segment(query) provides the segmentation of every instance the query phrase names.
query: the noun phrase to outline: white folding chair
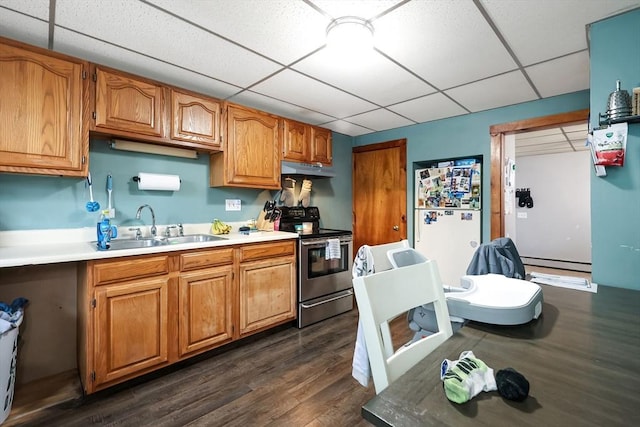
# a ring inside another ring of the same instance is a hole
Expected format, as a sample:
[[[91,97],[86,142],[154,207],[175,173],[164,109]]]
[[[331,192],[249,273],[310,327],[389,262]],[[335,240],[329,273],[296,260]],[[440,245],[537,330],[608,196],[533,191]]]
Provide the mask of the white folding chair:
[[[379,393],[423,358],[430,353],[452,335],[452,331],[441,279],[435,261],[431,260],[425,262],[360,277],[353,278],[354,289],[364,333],[367,350],[376,392]],[[388,322],[392,319],[414,307],[433,302],[438,326],[438,332],[411,343],[402,346],[394,352],[392,344],[383,338],[389,330]]]

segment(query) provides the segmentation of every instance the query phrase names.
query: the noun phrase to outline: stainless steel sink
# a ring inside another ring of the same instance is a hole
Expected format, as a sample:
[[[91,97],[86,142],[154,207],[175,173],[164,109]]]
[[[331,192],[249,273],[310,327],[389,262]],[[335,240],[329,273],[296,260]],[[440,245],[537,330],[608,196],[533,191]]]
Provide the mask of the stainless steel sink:
[[[224,240],[227,238],[205,234],[194,234],[192,235],[188,235],[176,237],[161,237],[137,239],[115,239],[110,241],[110,250],[114,250],[135,249],[171,245],[189,243],[197,243]]]
[[[159,246],[167,245],[168,243],[166,239],[162,238],[146,238],[142,239],[116,239],[110,241],[110,249],[113,250],[131,249],[152,247]]]
[[[224,240],[227,238],[206,234],[195,234],[191,235],[187,235],[178,237],[170,237],[166,239],[169,245],[170,244],[193,243],[208,242],[220,240]]]

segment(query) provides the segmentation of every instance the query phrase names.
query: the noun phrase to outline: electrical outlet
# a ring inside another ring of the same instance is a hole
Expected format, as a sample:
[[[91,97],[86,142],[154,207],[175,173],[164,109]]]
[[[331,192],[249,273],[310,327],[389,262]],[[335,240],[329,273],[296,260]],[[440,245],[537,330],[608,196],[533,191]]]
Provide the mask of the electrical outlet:
[[[241,200],[239,199],[226,199],[225,202],[225,210],[228,211],[241,211]]]

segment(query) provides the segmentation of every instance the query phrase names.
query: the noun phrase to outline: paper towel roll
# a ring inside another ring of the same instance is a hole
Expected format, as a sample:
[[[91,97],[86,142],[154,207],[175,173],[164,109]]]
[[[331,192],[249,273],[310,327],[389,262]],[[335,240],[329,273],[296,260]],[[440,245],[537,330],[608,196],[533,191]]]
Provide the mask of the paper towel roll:
[[[181,183],[179,175],[156,174],[139,172],[136,178],[137,178],[138,188],[140,190],[154,190],[177,191],[180,189],[180,183]]]

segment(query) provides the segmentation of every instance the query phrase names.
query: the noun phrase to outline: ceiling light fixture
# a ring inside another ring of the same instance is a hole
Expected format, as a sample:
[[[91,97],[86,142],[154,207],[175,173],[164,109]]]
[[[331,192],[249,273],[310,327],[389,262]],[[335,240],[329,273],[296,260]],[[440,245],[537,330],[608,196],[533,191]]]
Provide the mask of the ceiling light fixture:
[[[364,19],[356,16],[345,16],[334,19],[328,26],[326,32],[326,39],[327,47],[344,51],[356,52],[373,49],[374,28],[370,21]]]
[[[198,158],[197,152],[194,150],[178,148],[160,145],[148,144],[123,140],[116,140],[114,139],[111,144],[111,149],[136,152],[169,156],[196,159]]]

